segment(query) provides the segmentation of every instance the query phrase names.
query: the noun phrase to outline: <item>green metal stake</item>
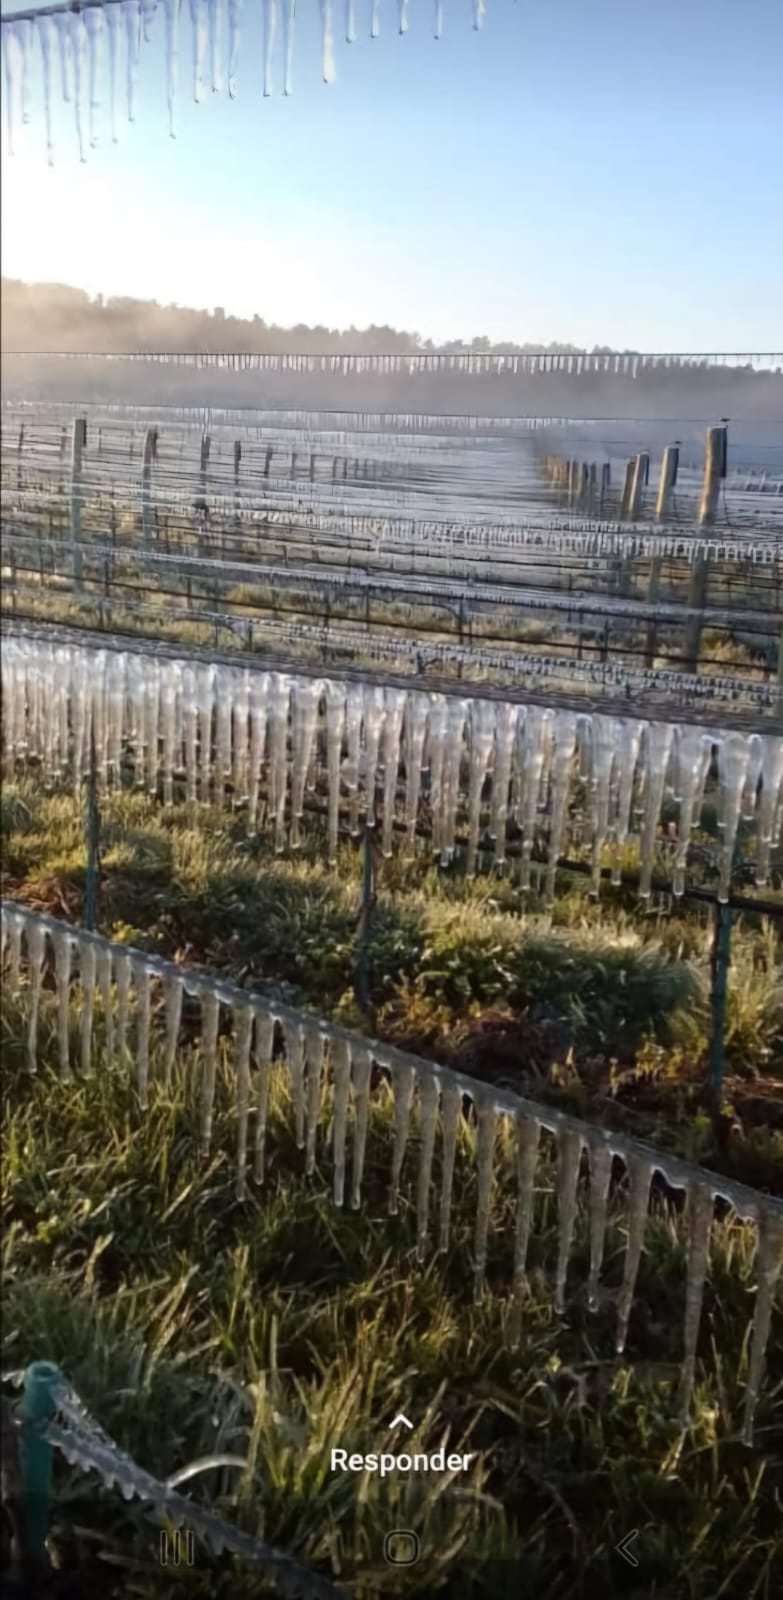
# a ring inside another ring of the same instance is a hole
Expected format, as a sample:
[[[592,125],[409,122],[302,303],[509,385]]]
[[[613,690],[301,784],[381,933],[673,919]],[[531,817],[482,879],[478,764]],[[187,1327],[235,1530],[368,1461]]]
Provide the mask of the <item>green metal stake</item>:
[[[56,1410],[55,1389],[63,1381],[58,1367],[51,1362],[37,1362],[30,1365],[25,1373],[23,1398],[21,1403],[20,1460],[26,1524],[30,1555],[33,1562],[41,1566],[47,1563],[46,1542],[49,1529],[49,1507],[51,1490],[53,1451],[51,1444],[42,1435],[43,1424],[52,1418]]]
[[[725,1035],[732,914],[730,905],[718,903],[716,907],[715,924],[711,958],[711,1005],[712,1023],[709,1058],[709,1089],[715,1103],[719,1105],[725,1070]]]

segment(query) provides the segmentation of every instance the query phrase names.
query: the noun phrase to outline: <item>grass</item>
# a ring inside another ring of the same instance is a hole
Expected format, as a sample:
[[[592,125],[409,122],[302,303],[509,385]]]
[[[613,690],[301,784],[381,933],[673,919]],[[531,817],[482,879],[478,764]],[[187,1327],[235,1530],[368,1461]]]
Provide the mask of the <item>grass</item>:
[[[406,1161],[400,1215],[386,1216],[386,1185],[393,1134],[390,1094],[374,1094],[362,1215],[333,1207],[324,1150],[332,1107],[323,1105],[317,1173],[306,1180],[293,1142],[286,1084],[276,1075],[270,1107],[268,1181],[241,1207],[233,1189],[234,1107],[230,1059],[220,1058],[213,1157],[198,1159],[197,1055],[183,1049],[171,1091],[153,1082],[149,1111],[141,1114],[128,1074],[97,1059],[95,1076],[64,1086],[49,1068],[56,1047],[51,1003],[43,1007],[44,1063],[33,1079],[25,1065],[23,1013],[7,993],[3,998],[5,1097],[3,1200],[3,1370],[50,1358],[62,1367],[92,1413],[137,1462],[162,1477],[217,1449],[244,1457],[244,1471],[217,1469],[196,1479],[193,1492],[224,1516],[338,1578],[352,1595],[438,1594],[501,1600],[523,1593],[549,1600],[630,1594],[629,1571],[613,1546],[637,1527],[635,1592],[699,1600],[772,1600],[782,1563],[779,1404],[783,1391],[783,1346],[773,1329],[756,1448],[748,1453],[737,1439],[754,1283],[752,1232],[728,1217],[714,1225],[691,1429],[684,1437],[676,1421],[685,1265],[683,1219],[659,1198],[652,1206],[626,1357],[612,1356],[613,1297],[622,1277],[622,1195],[615,1196],[607,1242],[605,1303],[593,1318],[584,1309],[588,1221],[580,1210],[566,1319],[552,1313],[551,1279],[557,1236],[553,1169],[547,1152],[539,1169],[528,1297],[519,1352],[506,1339],[513,1190],[501,1180],[494,1189],[487,1291],[474,1303],[469,1291],[476,1190],[473,1128],[463,1123],[458,1152],[452,1244],[447,1254],[415,1265],[415,1180]],[[159,1566],[157,1533],[141,1514],[57,1459],[54,1547],[100,1558],[101,1592],[153,1597],[262,1596],[260,1581],[199,1549],[195,1566],[176,1574]],[[329,1472],[330,1448],[379,1449],[390,1418],[402,1407],[416,1421],[415,1448],[429,1452],[443,1444],[477,1452],[470,1476],[451,1483],[421,1475],[358,1479]],[[401,1579],[382,1559],[383,1535],[394,1526],[415,1526],[422,1537],[422,1560]],[[499,1152],[499,1177],[508,1176],[513,1156],[503,1136]]]

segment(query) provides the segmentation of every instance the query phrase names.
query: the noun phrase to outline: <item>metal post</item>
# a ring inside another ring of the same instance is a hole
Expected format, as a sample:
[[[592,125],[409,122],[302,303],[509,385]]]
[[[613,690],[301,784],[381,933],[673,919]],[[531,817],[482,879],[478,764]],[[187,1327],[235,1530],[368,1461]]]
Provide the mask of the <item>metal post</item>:
[[[157,456],[158,429],[150,426],[146,431],[143,459],[142,484],[142,523],[143,541],[146,547],[151,543],[153,518],[151,494],[152,465]]]
[[[86,417],[74,418],[72,434],[70,519],[74,587],[81,590],[82,580],[82,559],[79,547],[82,533],[81,518],[83,503],[82,480],[82,454],[86,445],[87,429]]]
[[[46,1563],[46,1543],[49,1527],[49,1508],[51,1489],[53,1448],[42,1436],[43,1425],[54,1416],[56,1410],[55,1389],[62,1379],[59,1369],[50,1362],[36,1362],[29,1366],[25,1374],[21,1413],[20,1460],[27,1532],[32,1560],[42,1566]]]

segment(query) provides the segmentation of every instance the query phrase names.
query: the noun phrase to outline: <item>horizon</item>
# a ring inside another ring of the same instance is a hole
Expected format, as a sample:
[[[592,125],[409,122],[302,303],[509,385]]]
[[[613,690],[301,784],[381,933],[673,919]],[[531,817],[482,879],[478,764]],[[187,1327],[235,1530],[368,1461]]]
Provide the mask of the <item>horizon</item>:
[[[776,0],[751,0],[742,13],[742,47],[754,76],[737,80],[729,4],[693,0],[685,16],[673,0],[642,0],[633,31],[621,0],[596,0],[588,18],[578,1],[496,2],[478,33],[470,27],[470,6],[447,10],[444,37],[434,41],[427,9],[411,8],[409,31],[400,38],[389,6],[381,12],[381,38],[370,41],[364,7],[355,44],[337,43],[337,82],[327,90],[320,80],[321,29],[316,9],[298,18],[294,93],[264,98],[261,8],[244,17],[237,101],[211,93],[199,107],[193,103],[189,17],[180,32],[179,138],[168,138],[160,14],[140,60],[137,122],[128,127],[120,97],[120,144],[110,143],[107,106],[99,113],[100,143],[80,165],[70,107],[56,103],[53,118],[56,166],[47,167],[38,57],[32,75],[32,117],[10,159],[3,128],[3,274],[27,281],[59,281],[108,298],[126,297],[262,319],[283,329],[307,323],[338,329],[390,326],[440,344],[486,337],[492,342],[679,352],[772,350],[783,342],[776,260],[783,258],[783,220],[774,204],[783,152],[774,40],[783,23]],[[282,27],[275,62],[275,87],[281,88]]]

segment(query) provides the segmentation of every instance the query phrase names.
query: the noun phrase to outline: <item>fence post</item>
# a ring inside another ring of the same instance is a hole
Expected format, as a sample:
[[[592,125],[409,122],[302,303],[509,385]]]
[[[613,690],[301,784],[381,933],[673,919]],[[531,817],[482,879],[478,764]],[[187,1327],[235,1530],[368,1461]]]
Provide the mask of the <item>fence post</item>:
[[[601,467],[600,512],[602,517],[609,501],[611,485],[611,466],[610,462],[604,462]]]
[[[672,490],[676,482],[679,459],[679,441],[665,448],[656,502],[655,515],[656,524],[664,522],[669,515]],[[647,597],[648,602],[652,607],[658,601],[663,558],[654,555],[651,559]],[[645,651],[645,664],[648,668],[652,667],[657,649],[657,627],[655,621],[652,617],[648,624]]]
[[[27,1368],[24,1381],[24,1391],[21,1405],[20,1458],[27,1535],[31,1559],[39,1566],[46,1565],[46,1539],[48,1534],[53,1452],[51,1444],[42,1437],[42,1426],[53,1417],[56,1409],[55,1388],[61,1380],[59,1369],[50,1362],[35,1362]]]
[[[152,533],[152,516],[151,491],[152,465],[157,456],[158,429],[150,426],[146,431],[143,459],[142,484],[142,521],[143,541],[145,546],[150,544]]]
[[[722,425],[707,429],[703,486],[699,512],[699,527],[710,527],[715,523],[721,481],[726,473],[727,449],[727,426]],[[697,671],[704,612],[707,599],[710,559],[706,553],[694,556],[688,594],[688,607],[698,613],[686,623],[685,660],[692,671]]]
[[[25,429],[24,422],[20,426],[17,447],[17,493],[21,492],[22,484],[22,467]]]
[[[82,484],[82,454],[86,445],[87,429],[86,417],[74,418],[72,434],[70,519],[74,585],[77,589],[81,589],[82,581],[82,559],[79,547],[82,533],[81,515],[83,503]]]
[[[634,460],[628,513],[631,518],[637,517],[641,509],[644,488],[649,480],[649,472],[650,458],[648,452],[638,453]]]
[[[241,523],[240,510],[240,489],[239,482],[241,457],[242,453],[240,440],[235,440],[233,450],[234,480],[235,508],[235,520],[237,525]]]
[[[624,486],[623,491],[620,514],[623,519],[628,516],[633,486],[633,482],[636,463],[636,458],[632,458],[626,465]]]

